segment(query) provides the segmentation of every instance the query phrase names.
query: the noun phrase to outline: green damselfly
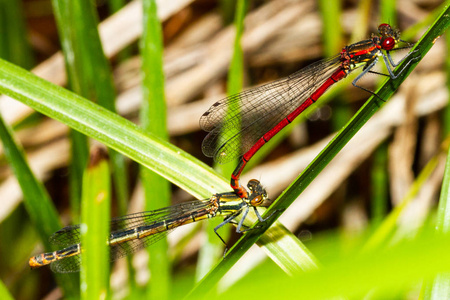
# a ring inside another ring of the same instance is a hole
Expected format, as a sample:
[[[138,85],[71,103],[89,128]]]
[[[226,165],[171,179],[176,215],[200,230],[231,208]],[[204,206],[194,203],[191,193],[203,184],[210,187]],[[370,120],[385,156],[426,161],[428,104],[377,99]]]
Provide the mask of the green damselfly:
[[[110,235],[106,242],[110,247],[110,257],[111,261],[131,254],[160,240],[172,230],[184,225],[202,220],[219,216],[225,217],[224,221],[213,229],[224,244],[226,244],[216,230],[233,221],[238,216],[242,214],[242,218],[237,224],[236,232],[241,233],[246,231],[243,227],[243,223],[250,209],[253,208],[260,221],[265,221],[259,213],[256,208],[271,205],[265,190],[257,179],[251,179],[248,184],[249,194],[248,198],[242,199],[233,192],[217,194],[208,199],[191,201],[156,210],[136,213],[112,219],[110,223]],[[83,250],[80,240],[81,236],[81,225],[66,226],[53,234],[50,238],[50,243],[64,247],[64,249],[52,252],[44,253],[30,258],[29,263],[30,267],[36,268],[51,264],[51,268],[54,272],[61,273],[78,272],[80,268],[81,258]]]

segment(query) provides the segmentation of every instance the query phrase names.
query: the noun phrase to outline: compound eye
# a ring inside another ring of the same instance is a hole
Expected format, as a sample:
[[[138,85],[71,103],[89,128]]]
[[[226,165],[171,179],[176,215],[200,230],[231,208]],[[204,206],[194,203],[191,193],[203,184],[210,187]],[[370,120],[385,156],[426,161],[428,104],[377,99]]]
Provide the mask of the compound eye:
[[[392,37],[388,37],[384,39],[383,38],[381,45],[381,47],[385,50],[392,50],[394,48],[395,44],[395,39]]]
[[[378,30],[380,31],[386,29],[391,29],[391,26],[390,25],[386,23],[383,23],[379,25]]]
[[[254,179],[252,179],[248,182],[247,186],[249,190],[253,192],[254,190],[255,192],[256,187],[260,184],[258,180]]]
[[[250,204],[253,206],[258,206],[262,204],[264,199],[263,199],[262,195],[259,195],[257,196],[250,201]]]

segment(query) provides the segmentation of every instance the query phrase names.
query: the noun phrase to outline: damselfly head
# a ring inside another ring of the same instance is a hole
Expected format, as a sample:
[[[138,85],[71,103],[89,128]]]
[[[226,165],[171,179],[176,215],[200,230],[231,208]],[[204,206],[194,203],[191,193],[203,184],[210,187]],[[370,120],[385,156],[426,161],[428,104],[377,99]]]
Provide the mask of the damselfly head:
[[[382,49],[387,50],[392,50],[400,41],[400,34],[399,30],[395,29],[394,29],[388,24],[384,23],[379,25],[378,30],[380,36]]]
[[[268,206],[272,203],[271,202],[267,195],[267,193],[265,189],[258,180],[254,179],[252,179],[248,182],[247,186],[250,192],[249,195],[248,199],[249,203],[253,206],[264,206],[262,207]]]

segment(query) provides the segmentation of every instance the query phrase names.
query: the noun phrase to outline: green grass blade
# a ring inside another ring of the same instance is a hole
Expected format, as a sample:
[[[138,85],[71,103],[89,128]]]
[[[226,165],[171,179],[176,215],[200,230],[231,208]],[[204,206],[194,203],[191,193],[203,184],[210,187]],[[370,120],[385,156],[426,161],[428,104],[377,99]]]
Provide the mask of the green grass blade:
[[[372,251],[376,249],[388,241],[388,240],[393,234],[397,228],[398,220],[404,210],[410,203],[414,198],[420,190],[420,189],[428,178],[429,178],[436,168],[438,164],[438,157],[434,156],[423,169],[402,201],[400,205],[396,206],[390,213],[383,221],[367,242],[363,250],[366,251]]]
[[[234,23],[235,35],[233,45],[233,53],[230,64],[227,81],[227,96],[235,95],[243,90],[244,71],[243,50],[241,44],[241,40],[244,30],[244,25],[245,15],[248,5],[248,0],[238,0],[235,4],[235,18]],[[220,172],[228,178],[234,170],[237,160],[235,160],[235,164],[231,163],[230,164],[216,165]],[[234,111],[239,110],[239,103],[234,103],[229,103],[228,111]],[[228,134],[237,134],[240,126],[236,126],[233,132]],[[231,131],[234,129],[228,129]]]
[[[76,131],[71,131],[69,135],[71,142],[71,157],[74,158],[70,165],[68,166],[69,170],[70,203],[72,220],[77,223],[79,222],[81,202],[81,191],[83,168],[87,163],[88,146],[86,136],[83,135]]]
[[[9,292],[4,283],[0,279],[0,298],[6,300],[12,300],[14,299],[10,293]]]
[[[86,71],[91,69],[83,60],[86,56],[84,50],[82,41],[86,39],[90,35],[89,26],[84,27],[82,24],[86,21],[86,26],[90,24],[89,14],[93,11],[89,4],[87,7],[85,0],[80,1],[54,0],[52,4],[66,64],[66,70],[70,88],[77,93],[89,98],[90,85],[88,85],[90,72]],[[88,147],[87,138],[78,132],[70,132],[72,152],[72,162],[69,167],[70,173],[70,192],[71,210],[72,218],[78,222],[80,207],[82,177],[84,169],[87,163],[88,155]],[[86,15],[81,14],[81,9],[86,9]],[[83,70],[86,66],[87,70]],[[96,30],[94,25],[93,29]]]
[[[362,0],[357,3],[356,21],[354,21],[355,27],[354,25],[352,31],[350,40],[352,43],[360,40],[367,34],[371,19],[370,15],[372,11],[371,6],[373,1],[369,0]]]
[[[244,67],[243,56],[243,50],[241,44],[241,40],[244,29],[244,21],[246,12],[248,5],[248,0],[238,0],[236,4],[236,9],[234,25],[235,23],[235,37],[233,47],[233,55],[230,63],[230,67],[228,76],[227,89],[227,95],[232,95],[238,93],[242,90],[243,84]]]
[[[380,11],[380,15],[382,22],[385,22],[389,24],[393,27],[397,27],[396,10],[397,1],[395,0],[381,0],[379,5]]]
[[[340,21],[341,17],[341,1],[329,1],[323,0],[319,2],[320,6],[321,20],[323,25],[322,34],[324,56],[331,57],[340,52],[344,44],[343,40],[342,29]],[[351,118],[352,114],[350,107],[344,100],[346,99],[341,95],[334,100],[333,105],[333,113],[331,116],[332,127],[334,131],[339,130]]]
[[[388,151],[386,143],[383,143],[376,151],[375,153],[371,171],[371,223],[374,228],[380,224],[384,218],[387,212],[388,187],[387,164],[387,151]]]
[[[27,162],[22,148],[15,142],[12,131],[5,123],[2,117],[0,117],[0,138],[3,144],[5,155],[17,179],[22,191],[24,198],[24,205],[37,231],[46,250],[57,250],[49,244],[48,238],[50,235],[61,228],[57,212],[44,186],[36,178]],[[76,295],[78,290],[76,276],[65,274],[57,274],[56,278],[59,284],[63,289],[66,295]]]
[[[233,20],[234,15],[235,17],[235,11],[236,5],[239,0],[219,0],[219,10],[221,14],[223,21],[226,24],[230,24]]]
[[[235,18],[234,22],[235,36],[233,46],[233,53],[230,64],[227,81],[227,96],[235,95],[243,90],[244,71],[243,50],[241,44],[241,40],[244,30],[244,25],[245,15],[248,5],[248,0],[237,0],[235,4]],[[221,164],[216,165],[216,168],[220,170],[221,174],[222,174],[229,178],[237,163],[237,159],[233,163],[219,165]],[[239,110],[239,103],[234,103],[229,103],[228,111],[234,111]],[[231,131],[235,131],[228,134],[237,134],[239,126],[237,126],[233,129],[228,129]]]
[[[321,0],[320,2],[319,0],[321,16],[323,27],[322,33],[324,45],[324,52],[325,56],[330,57],[336,55],[339,51],[342,46],[342,29],[340,24],[341,8],[341,1],[331,1]]]
[[[82,299],[109,299],[109,269],[110,261],[109,248],[107,245],[107,240],[109,235],[110,205],[111,199],[110,173],[108,165],[107,153],[105,149],[99,147],[92,150],[88,167],[83,177],[82,205],[81,216],[81,241],[84,250],[81,263],[81,293]]]
[[[107,1],[108,5],[108,9],[111,15],[118,11],[124,6],[125,6],[126,2],[127,1],[121,0],[109,0]]]
[[[161,26],[157,14],[157,6],[155,0],[143,0],[144,24],[143,35],[141,41],[141,50],[143,79],[142,83],[143,91],[143,100],[140,114],[140,118],[143,129],[147,132],[151,133],[165,141],[168,141],[168,134],[166,126],[166,108],[164,92],[163,51]],[[147,294],[150,299],[169,299],[171,282],[170,274],[171,268],[168,256],[168,247],[167,238],[148,248],[149,256],[149,267],[152,274],[154,274],[147,288]],[[152,171],[142,166],[141,171],[141,178],[144,190],[145,200],[145,210],[152,210],[170,205],[170,185],[168,181]]]
[[[447,135],[450,133],[450,106],[447,106],[445,110],[444,111],[444,134]],[[445,66],[447,79],[447,84],[446,84],[448,92],[450,93],[450,55],[447,55],[445,62]],[[450,50],[450,31],[447,31],[445,35],[446,47],[448,53]],[[450,1],[447,1],[448,4]]]
[[[450,233],[450,151],[448,151],[441,191],[437,216],[436,225],[436,231],[439,233],[443,233],[447,234]],[[424,295],[423,299],[428,300],[432,300],[445,299],[450,293],[450,272],[438,274],[432,282],[427,282],[424,284],[423,291]]]
[[[375,153],[371,171],[371,224],[372,228],[376,228],[381,223],[387,212],[388,181],[387,162],[388,157],[387,153],[388,149],[386,143],[382,143]],[[381,23],[388,23],[393,27],[397,27],[396,14],[396,8],[397,1],[387,0],[382,0],[379,5]],[[387,70],[383,65],[383,73]]]
[[[30,69],[33,64],[33,54],[28,41],[28,34],[26,30],[26,25],[23,10],[23,2],[15,0],[2,0],[0,7],[0,57],[23,67],[23,68]]]
[[[0,116],[0,135],[5,151],[5,155],[21,187],[24,197],[24,204],[45,246],[48,250],[52,249],[48,241],[48,237],[53,233],[61,228],[57,212],[51,200],[44,187],[36,178],[30,168],[26,160],[23,150],[14,140],[12,131],[4,122],[3,118]]]
[[[277,219],[323,169],[348,142],[356,133],[380,107],[382,103],[377,97],[372,96],[361,109],[302,173],[295,182],[291,184],[266,212],[265,216],[272,214],[273,217],[264,223],[256,222],[253,227],[253,230],[249,232],[236,243],[226,256],[196,287],[192,292],[191,296],[203,295],[208,292],[217,280],[223,276],[231,267],[259,238],[262,233]],[[432,46],[435,39],[445,32],[450,22],[450,8],[447,8],[424,35],[411,51],[418,50],[395,69],[402,70],[409,63],[407,68],[395,79],[388,79],[375,93],[383,99],[389,99],[395,91],[420,61]],[[418,58],[410,63],[411,60],[416,57]]]

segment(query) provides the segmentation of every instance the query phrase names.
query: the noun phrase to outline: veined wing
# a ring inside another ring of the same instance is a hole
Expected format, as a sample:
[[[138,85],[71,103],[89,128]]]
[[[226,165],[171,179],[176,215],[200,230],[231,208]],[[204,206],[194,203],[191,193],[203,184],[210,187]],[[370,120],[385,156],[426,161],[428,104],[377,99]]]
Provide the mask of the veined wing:
[[[299,106],[330,77],[340,64],[340,55],[322,60],[312,64],[285,78],[253,88],[223,99],[212,105],[208,111],[204,113],[200,120],[200,127],[209,133],[202,143],[202,150],[205,155],[220,163],[225,163],[247,152],[260,138]]]
[[[124,256],[129,255],[158,241],[167,235],[172,230],[180,226],[185,224],[186,220],[190,220],[190,216],[194,214],[202,214],[207,212],[211,207],[212,200],[209,199],[205,200],[198,200],[182,203],[152,211],[135,213],[120,217],[111,220],[111,232],[109,239],[105,238],[110,244],[110,259],[113,261]],[[53,244],[57,244],[63,247],[69,247],[80,243],[81,236],[80,229],[80,225],[68,226],[56,232],[50,239]],[[51,268],[54,272],[63,273],[75,272],[79,271],[81,260],[81,253],[77,255],[58,260],[51,263]],[[136,230],[144,230],[147,228],[157,228],[156,232],[141,238],[134,238],[120,242],[114,243],[115,239],[120,236],[126,236],[128,232],[132,233]],[[162,223],[171,221],[171,228],[168,230]]]

